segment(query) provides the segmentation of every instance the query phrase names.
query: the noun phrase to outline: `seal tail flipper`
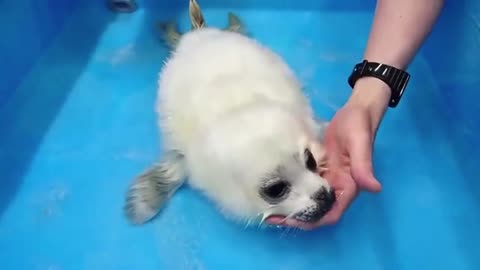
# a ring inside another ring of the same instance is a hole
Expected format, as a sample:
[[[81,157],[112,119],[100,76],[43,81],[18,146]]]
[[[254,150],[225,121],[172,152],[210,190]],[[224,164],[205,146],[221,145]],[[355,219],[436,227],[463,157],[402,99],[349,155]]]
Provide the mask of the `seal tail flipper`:
[[[170,22],[163,23],[159,23],[158,26],[160,29],[162,33],[162,38],[167,45],[172,49],[174,49],[177,45],[181,37],[180,33],[176,27],[175,23],[170,21]]]
[[[189,12],[191,24],[191,28],[192,30],[201,28],[205,27],[205,21],[200,7],[196,0],[190,0],[189,3]]]
[[[157,215],[164,206],[168,200],[183,184],[187,175],[184,159],[183,155],[175,151],[169,151],[161,161],[148,169],[137,177],[127,191],[124,209],[125,214],[128,220],[134,224],[139,225],[147,222]]]
[[[239,17],[233,13],[229,11],[228,16],[228,25],[225,30],[233,32],[241,33],[245,33],[244,25],[242,23]]]

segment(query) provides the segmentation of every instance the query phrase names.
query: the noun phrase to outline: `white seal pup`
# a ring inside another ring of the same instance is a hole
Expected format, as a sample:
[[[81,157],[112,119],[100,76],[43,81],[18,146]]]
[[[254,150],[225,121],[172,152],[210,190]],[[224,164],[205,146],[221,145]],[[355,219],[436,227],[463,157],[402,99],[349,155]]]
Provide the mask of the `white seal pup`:
[[[162,133],[165,151],[160,161],[137,177],[128,190],[124,208],[127,218],[134,224],[143,224],[158,214],[168,200],[185,182],[214,202],[225,216],[234,220],[251,224],[285,225],[308,229],[331,209],[335,201],[335,192],[322,176],[326,169],[326,155],[322,142],[323,133],[328,122],[316,119],[308,101],[302,91],[302,86],[286,63],[275,53],[239,31],[238,25],[231,31],[206,27],[196,0],[190,0],[190,9],[193,29],[182,35],[170,32],[179,39],[169,43],[173,50],[171,57],[166,61],[159,75],[156,111],[159,116],[158,124]]]

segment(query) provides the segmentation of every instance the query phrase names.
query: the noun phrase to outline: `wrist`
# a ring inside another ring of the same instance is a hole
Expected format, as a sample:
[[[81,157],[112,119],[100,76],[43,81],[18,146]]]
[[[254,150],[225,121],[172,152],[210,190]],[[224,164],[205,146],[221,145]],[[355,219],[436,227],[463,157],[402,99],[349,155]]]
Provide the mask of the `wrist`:
[[[358,80],[355,84],[350,97],[347,103],[350,106],[354,106],[363,110],[367,111],[376,129],[380,122],[388,106],[391,96],[391,89],[386,83],[379,79],[372,77],[363,77]]]

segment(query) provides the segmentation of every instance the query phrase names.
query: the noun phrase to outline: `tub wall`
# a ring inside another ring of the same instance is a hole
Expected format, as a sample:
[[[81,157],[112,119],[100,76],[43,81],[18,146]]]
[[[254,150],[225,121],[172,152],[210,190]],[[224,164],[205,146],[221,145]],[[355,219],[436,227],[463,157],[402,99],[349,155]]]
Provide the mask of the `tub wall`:
[[[337,1],[327,0],[316,0],[312,1],[285,0],[280,1],[276,0],[198,0],[199,4],[204,8],[224,8],[226,7],[236,9],[242,8],[269,9],[287,9],[291,10],[298,9],[329,9],[340,10],[344,9],[351,10],[373,10],[376,0],[366,0],[362,1],[352,0]],[[175,7],[179,8],[188,6],[188,1],[182,0],[171,0],[167,1],[149,0],[137,0],[141,8],[149,8],[168,7],[171,9]]]
[[[78,1],[54,0],[0,0],[0,25],[2,26],[0,48],[0,72],[2,75],[0,83],[0,106],[6,101],[11,94],[18,86],[24,76],[42,53],[42,50],[46,48],[60,30],[68,17],[80,2]]]
[[[480,150],[480,142],[475,135],[480,133],[480,110],[478,103],[478,90],[480,86],[480,54],[480,2],[473,0],[446,1],[446,6],[437,25],[423,47],[422,54],[430,65],[439,91],[443,97],[447,116],[452,127],[452,135],[464,152]],[[2,26],[2,41],[0,45],[0,71],[2,75],[0,86],[0,106],[4,103],[19,84],[21,80],[62,27],[70,15],[81,2],[77,1],[55,0],[36,1],[32,0],[0,0],[0,22]],[[267,8],[272,7],[289,9],[294,8],[308,9],[312,8],[323,9],[373,10],[376,1],[333,1],[329,0],[309,1],[285,0],[279,2],[275,0],[202,0],[202,7],[216,7],[229,6],[233,8]],[[155,9],[169,7],[169,9],[181,8],[185,5],[183,0],[160,1],[156,0],[138,0],[141,9]],[[95,1],[89,0],[82,3]]]
[[[466,179],[477,179],[479,170],[477,154],[480,150],[480,45],[480,1],[470,0],[446,1],[446,5],[436,26],[424,46],[422,54],[430,65],[439,94],[442,98],[445,111],[446,122],[449,127],[452,145],[457,153],[459,165],[466,174]],[[480,195],[480,185],[476,184],[475,187]]]
[[[480,2],[475,0],[462,0],[458,1],[447,1],[446,6],[434,30],[425,44],[423,53],[430,65],[436,82],[439,89],[447,102],[449,108],[455,115],[460,120],[472,128],[479,127],[480,117],[472,117],[480,112],[478,104],[480,78]],[[471,121],[476,121],[476,125]]]

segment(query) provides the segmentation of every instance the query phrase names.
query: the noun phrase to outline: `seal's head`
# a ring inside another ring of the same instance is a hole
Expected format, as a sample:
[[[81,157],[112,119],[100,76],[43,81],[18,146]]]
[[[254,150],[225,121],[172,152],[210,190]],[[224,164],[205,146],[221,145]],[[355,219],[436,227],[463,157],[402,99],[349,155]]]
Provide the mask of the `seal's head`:
[[[192,144],[186,156],[191,177],[190,182],[192,186],[201,190],[209,197],[218,204],[220,209],[228,216],[252,223],[258,220],[273,225],[285,225],[308,229],[331,209],[335,201],[335,194],[327,181],[321,175],[326,169],[326,158],[325,151],[314,128],[308,125],[305,118],[282,109],[264,106],[259,108],[253,108],[229,115],[213,125]]]
[[[306,229],[311,228],[314,223],[319,221],[333,206],[335,199],[335,192],[319,174],[322,169],[318,167],[318,162],[324,162],[315,157],[310,146],[306,146],[291,156],[291,158],[279,163],[275,169],[271,171],[261,179],[258,189],[260,196],[269,208],[262,212],[262,217],[268,224],[293,226]]]

